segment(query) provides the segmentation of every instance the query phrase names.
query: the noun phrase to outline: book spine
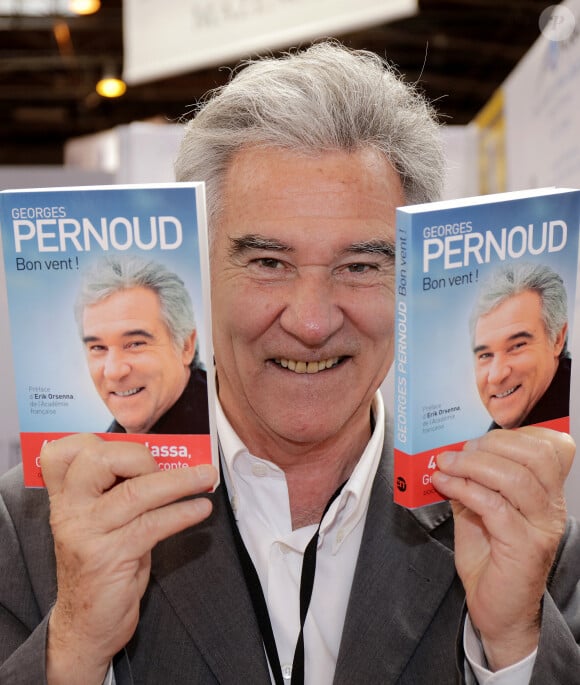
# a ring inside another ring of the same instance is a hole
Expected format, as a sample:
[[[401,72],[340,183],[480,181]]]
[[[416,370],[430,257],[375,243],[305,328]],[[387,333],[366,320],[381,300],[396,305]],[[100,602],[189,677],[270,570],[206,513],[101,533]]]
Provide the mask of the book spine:
[[[410,486],[412,481],[409,477],[409,459],[411,438],[410,413],[411,402],[410,363],[409,351],[411,338],[411,329],[409,315],[411,300],[410,273],[412,254],[411,244],[412,238],[412,216],[404,211],[397,210],[396,229],[395,292],[395,315],[394,319],[395,339],[394,370],[394,501],[407,507],[411,497]]]
[[[431,483],[431,475],[436,467],[435,456],[431,451],[419,454],[415,453],[413,436],[419,434],[421,426],[415,425],[417,419],[415,390],[417,370],[413,368],[413,350],[419,343],[415,338],[413,322],[416,315],[414,298],[419,296],[414,282],[421,271],[420,250],[421,235],[414,230],[413,214],[398,210],[397,215],[396,257],[395,336],[394,381],[395,385],[394,420],[394,502],[408,508],[415,508],[440,501],[441,497],[434,489]]]

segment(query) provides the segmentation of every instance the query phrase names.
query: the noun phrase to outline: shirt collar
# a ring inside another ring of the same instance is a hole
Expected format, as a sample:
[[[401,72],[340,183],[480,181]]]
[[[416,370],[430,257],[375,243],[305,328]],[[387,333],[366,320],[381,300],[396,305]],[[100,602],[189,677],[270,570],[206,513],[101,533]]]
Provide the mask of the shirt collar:
[[[378,390],[373,399],[371,409],[374,419],[374,428],[371,437],[344,488],[332,505],[324,518],[320,530],[319,545],[322,544],[326,533],[340,528],[342,534],[336,537],[333,552],[337,551],[343,541],[366,514],[372,486],[381,456],[384,439],[385,414],[382,394]],[[263,461],[266,467],[279,471],[283,478],[283,471],[271,462],[259,459],[249,453],[247,449],[228,421],[218,399],[216,414],[223,474],[234,512],[237,517],[238,499],[241,490],[238,486],[240,477],[238,470],[244,468],[244,461]]]

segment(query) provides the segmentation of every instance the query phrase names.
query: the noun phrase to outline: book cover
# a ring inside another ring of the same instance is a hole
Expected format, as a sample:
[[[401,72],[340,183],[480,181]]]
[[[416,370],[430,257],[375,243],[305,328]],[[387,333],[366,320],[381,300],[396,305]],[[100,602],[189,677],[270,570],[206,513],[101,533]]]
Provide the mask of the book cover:
[[[442,500],[430,482],[439,452],[461,448],[464,442],[494,428],[513,428],[533,424],[569,432],[569,391],[571,362],[568,345],[572,330],[578,260],[578,235],[580,216],[580,191],[554,188],[506,193],[404,207],[397,210],[394,390],[395,501],[411,509]]]
[[[90,432],[109,440],[130,440],[146,444],[162,469],[170,469],[217,461],[213,365],[210,312],[208,246],[203,183],[79,187],[5,191],[0,194],[0,233],[2,238],[22,456],[26,486],[43,487],[38,455],[45,443],[71,433]]]

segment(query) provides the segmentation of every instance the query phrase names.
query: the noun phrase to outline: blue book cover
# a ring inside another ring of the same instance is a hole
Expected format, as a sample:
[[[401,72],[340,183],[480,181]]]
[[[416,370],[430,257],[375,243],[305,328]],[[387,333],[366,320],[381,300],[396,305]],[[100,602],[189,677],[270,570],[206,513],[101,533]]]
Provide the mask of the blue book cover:
[[[550,188],[506,193],[404,207],[397,209],[396,276],[394,444],[395,448],[395,500],[406,507],[417,507],[442,500],[431,484],[437,454],[447,449],[457,449],[467,440],[494,428],[515,428],[522,425],[539,424],[569,432],[569,406],[570,360],[567,344],[572,332],[578,260],[578,235],[580,216],[580,190]]]
[[[43,486],[37,457],[44,443],[70,433],[91,432],[108,439],[134,440],[146,444],[162,468],[178,468],[215,460],[214,383],[212,365],[208,251],[204,187],[203,183],[167,184],[16,190],[0,192],[0,224],[6,280],[23,463],[27,486]]]

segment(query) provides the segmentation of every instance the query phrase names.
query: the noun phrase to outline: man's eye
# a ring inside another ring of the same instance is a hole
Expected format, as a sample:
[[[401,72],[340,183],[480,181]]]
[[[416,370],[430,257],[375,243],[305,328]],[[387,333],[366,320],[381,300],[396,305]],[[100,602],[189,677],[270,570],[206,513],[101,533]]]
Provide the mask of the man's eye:
[[[133,349],[146,345],[145,341],[140,340],[138,341],[132,341],[128,343],[127,342],[126,349]]]
[[[260,258],[253,261],[259,266],[268,269],[279,269],[283,268],[283,264],[280,260],[273,258]]]
[[[353,262],[355,263],[350,263],[340,266],[337,272],[345,276],[367,276],[365,277],[379,276],[386,273],[380,264],[372,262]]]
[[[367,261],[351,262],[340,264],[334,269],[333,274],[340,282],[352,287],[364,287],[382,285],[389,286],[394,276],[394,269],[391,269],[383,260],[379,261],[372,261]]]
[[[351,273],[366,273],[370,271],[376,270],[376,266],[372,264],[362,263],[355,263],[347,265],[347,270]]]

